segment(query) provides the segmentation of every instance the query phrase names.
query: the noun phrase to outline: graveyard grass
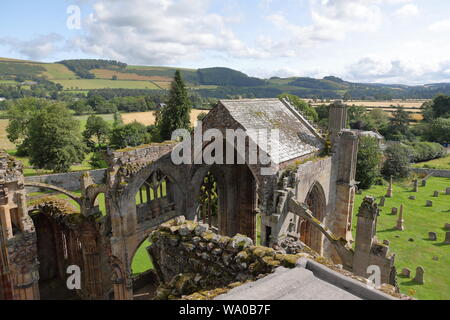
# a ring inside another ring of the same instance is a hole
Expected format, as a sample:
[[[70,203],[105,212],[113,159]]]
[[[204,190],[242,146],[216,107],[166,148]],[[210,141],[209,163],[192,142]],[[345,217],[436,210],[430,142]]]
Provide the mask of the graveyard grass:
[[[392,199],[386,198],[386,202],[378,218],[377,237],[379,241],[390,240],[390,252],[396,253],[395,264],[398,275],[403,268],[409,268],[411,272],[411,279],[403,278],[399,275],[397,278],[401,292],[422,300],[450,300],[450,245],[444,245],[445,233],[444,225],[450,222],[450,196],[445,194],[445,189],[450,186],[450,178],[437,178],[433,177],[429,179],[426,187],[422,187],[419,179],[419,193],[412,192],[412,179],[394,184],[394,194]],[[355,237],[357,219],[356,215],[364,197],[368,195],[376,197],[379,204],[379,198],[386,194],[387,185],[383,186],[376,186],[360,195],[356,195],[353,222],[353,236]],[[390,214],[393,207],[400,208],[400,204],[404,204],[404,221],[405,231],[401,232],[394,228],[398,217]],[[425,285],[420,285],[413,281],[418,266],[422,266],[425,271]],[[428,232],[437,232],[438,241],[429,241]],[[433,207],[429,208],[425,206],[427,200],[433,200]],[[441,191],[438,198],[433,197],[434,191]],[[409,196],[416,196],[416,200],[409,200]],[[434,261],[432,257],[438,257],[439,261]],[[408,242],[411,237],[415,242]]]

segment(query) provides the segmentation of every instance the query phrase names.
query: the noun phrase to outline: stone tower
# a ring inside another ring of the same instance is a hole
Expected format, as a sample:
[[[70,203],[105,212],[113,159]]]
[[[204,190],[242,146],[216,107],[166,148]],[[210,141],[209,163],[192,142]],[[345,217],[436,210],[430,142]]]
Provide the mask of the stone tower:
[[[342,103],[343,102],[339,100],[334,102],[334,103],[330,105],[329,116],[329,130],[332,135],[339,133],[342,129],[346,128],[347,116],[347,107],[346,105]]]
[[[39,299],[39,290],[38,283],[39,277],[37,257],[36,239],[36,235],[33,223],[27,212],[27,203],[21,164],[2,151],[0,154],[0,300],[30,300]]]

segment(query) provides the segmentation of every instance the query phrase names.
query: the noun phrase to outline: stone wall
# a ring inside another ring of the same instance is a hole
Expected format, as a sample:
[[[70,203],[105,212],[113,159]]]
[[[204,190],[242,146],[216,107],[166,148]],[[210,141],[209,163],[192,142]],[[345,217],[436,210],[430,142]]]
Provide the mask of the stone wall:
[[[450,170],[441,170],[435,169],[417,168],[412,168],[412,171],[417,174],[421,174],[428,175],[432,174],[435,178],[436,177],[450,178]]]
[[[25,183],[41,183],[53,185],[64,189],[70,191],[77,191],[81,190],[80,180],[83,175],[87,171],[78,171],[80,172],[75,172],[55,174],[46,175],[38,176],[25,177]],[[89,172],[93,179],[95,184],[103,184],[105,181],[106,173],[106,169],[101,169],[99,170],[93,170]],[[39,191],[38,188],[30,188],[29,192],[30,191]]]
[[[296,255],[279,254],[273,249],[260,246],[254,246],[251,239],[239,234],[232,238],[218,235],[208,230],[207,226],[189,221],[185,221],[184,217],[179,217],[162,225],[150,235],[152,246],[148,249],[162,286],[158,291],[157,298],[162,299],[175,298],[199,292],[232,286],[236,286],[247,281],[252,281],[270,273],[278,266],[282,266],[290,268],[295,267],[296,261],[304,255],[300,254]]]

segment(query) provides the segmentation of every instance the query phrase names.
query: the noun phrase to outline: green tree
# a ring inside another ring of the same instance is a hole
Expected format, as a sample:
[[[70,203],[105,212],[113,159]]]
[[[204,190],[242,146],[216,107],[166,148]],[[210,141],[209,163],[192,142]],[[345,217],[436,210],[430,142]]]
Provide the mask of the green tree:
[[[40,110],[28,124],[29,146],[30,163],[36,167],[43,169],[52,170],[55,172],[65,172],[69,171],[71,165],[82,162],[84,158],[84,153],[85,149],[81,138],[79,121],[75,120],[69,110],[64,106],[58,103],[48,103],[44,108]]]
[[[278,96],[279,99],[285,99],[303,115],[309,120],[312,121],[317,122],[319,119],[318,115],[315,109],[312,107],[306,102],[297,96],[290,94],[283,94]]]
[[[383,176],[387,179],[391,176],[395,178],[408,178],[410,171],[410,163],[411,156],[409,148],[399,143],[394,145],[390,146],[385,150],[385,154],[386,160],[383,165],[382,172]]]
[[[443,95],[439,95],[433,99],[433,102],[432,106],[434,114],[434,118],[445,117],[450,116],[450,96]]]
[[[138,122],[134,122],[126,125],[121,125],[116,127],[112,130],[111,139],[110,143],[113,148],[117,149],[121,149],[127,147],[135,147],[150,142],[150,135],[147,130],[146,126]]]
[[[180,72],[178,69],[175,74],[174,82],[172,82],[167,105],[161,109],[160,117],[158,119],[158,126],[160,129],[160,135],[163,140],[170,140],[173,132],[178,129],[190,129],[190,114],[192,106],[188,97],[188,93]]]
[[[32,98],[27,98],[19,99],[9,106],[7,114],[9,121],[8,126],[6,130],[8,139],[17,146],[18,151],[17,156],[24,156],[28,155],[29,143],[29,122],[36,117],[37,113],[47,105],[48,105],[48,101],[44,99]]]
[[[450,143],[450,118],[439,118],[432,121],[425,126],[424,127],[424,136],[426,140],[436,142],[443,144]]]
[[[404,140],[409,137],[410,132],[409,128],[410,116],[408,112],[404,110],[404,108],[400,106],[396,106],[396,111],[394,111],[391,118],[387,129],[385,135],[388,140],[400,141]]]
[[[362,189],[369,189],[376,181],[380,176],[381,163],[382,157],[382,153],[376,138],[368,136],[364,136],[360,138],[356,174],[356,180],[359,181],[359,187]]]
[[[97,151],[105,148],[108,142],[110,133],[111,131],[111,127],[108,122],[99,116],[91,115],[88,119],[86,124],[86,128],[83,134],[84,140],[87,146],[93,151]]]

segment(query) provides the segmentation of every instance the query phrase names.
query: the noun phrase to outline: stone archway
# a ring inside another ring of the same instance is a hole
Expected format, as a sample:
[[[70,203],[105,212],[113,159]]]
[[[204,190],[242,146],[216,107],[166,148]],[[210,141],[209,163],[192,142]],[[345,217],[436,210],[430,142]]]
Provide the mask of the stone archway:
[[[217,230],[220,235],[233,236],[240,233],[252,238],[255,242],[257,233],[256,226],[257,198],[257,183],[252,172],[247,165],[221,165],[205,166],[198,169],[193,178],[191,183],[194,190],[194,198],[196,202],[195,206],[197,219],[201,222],[203,222],[199,213],[202,208],[200,200],[202,195],[201,190],[205,183],[205,177],[213,176],[215,184],[214,188],[217,193]],[[208,218],[205,223],[209,224]],[[198,178],[200,174],[202,178]]]
[[[298,225],[298,232],[300,235],[300,240],[314,250],[320,254],[322,254],[323,250],[323,234],[308,221],[300,217]],[[325,217],[326,201],[325,194],[320,184],[317,181],[312,187],[307,196],[305,202],[309,209],[312,213],[315,219],[317,219],[321,223],[323,222]]]

